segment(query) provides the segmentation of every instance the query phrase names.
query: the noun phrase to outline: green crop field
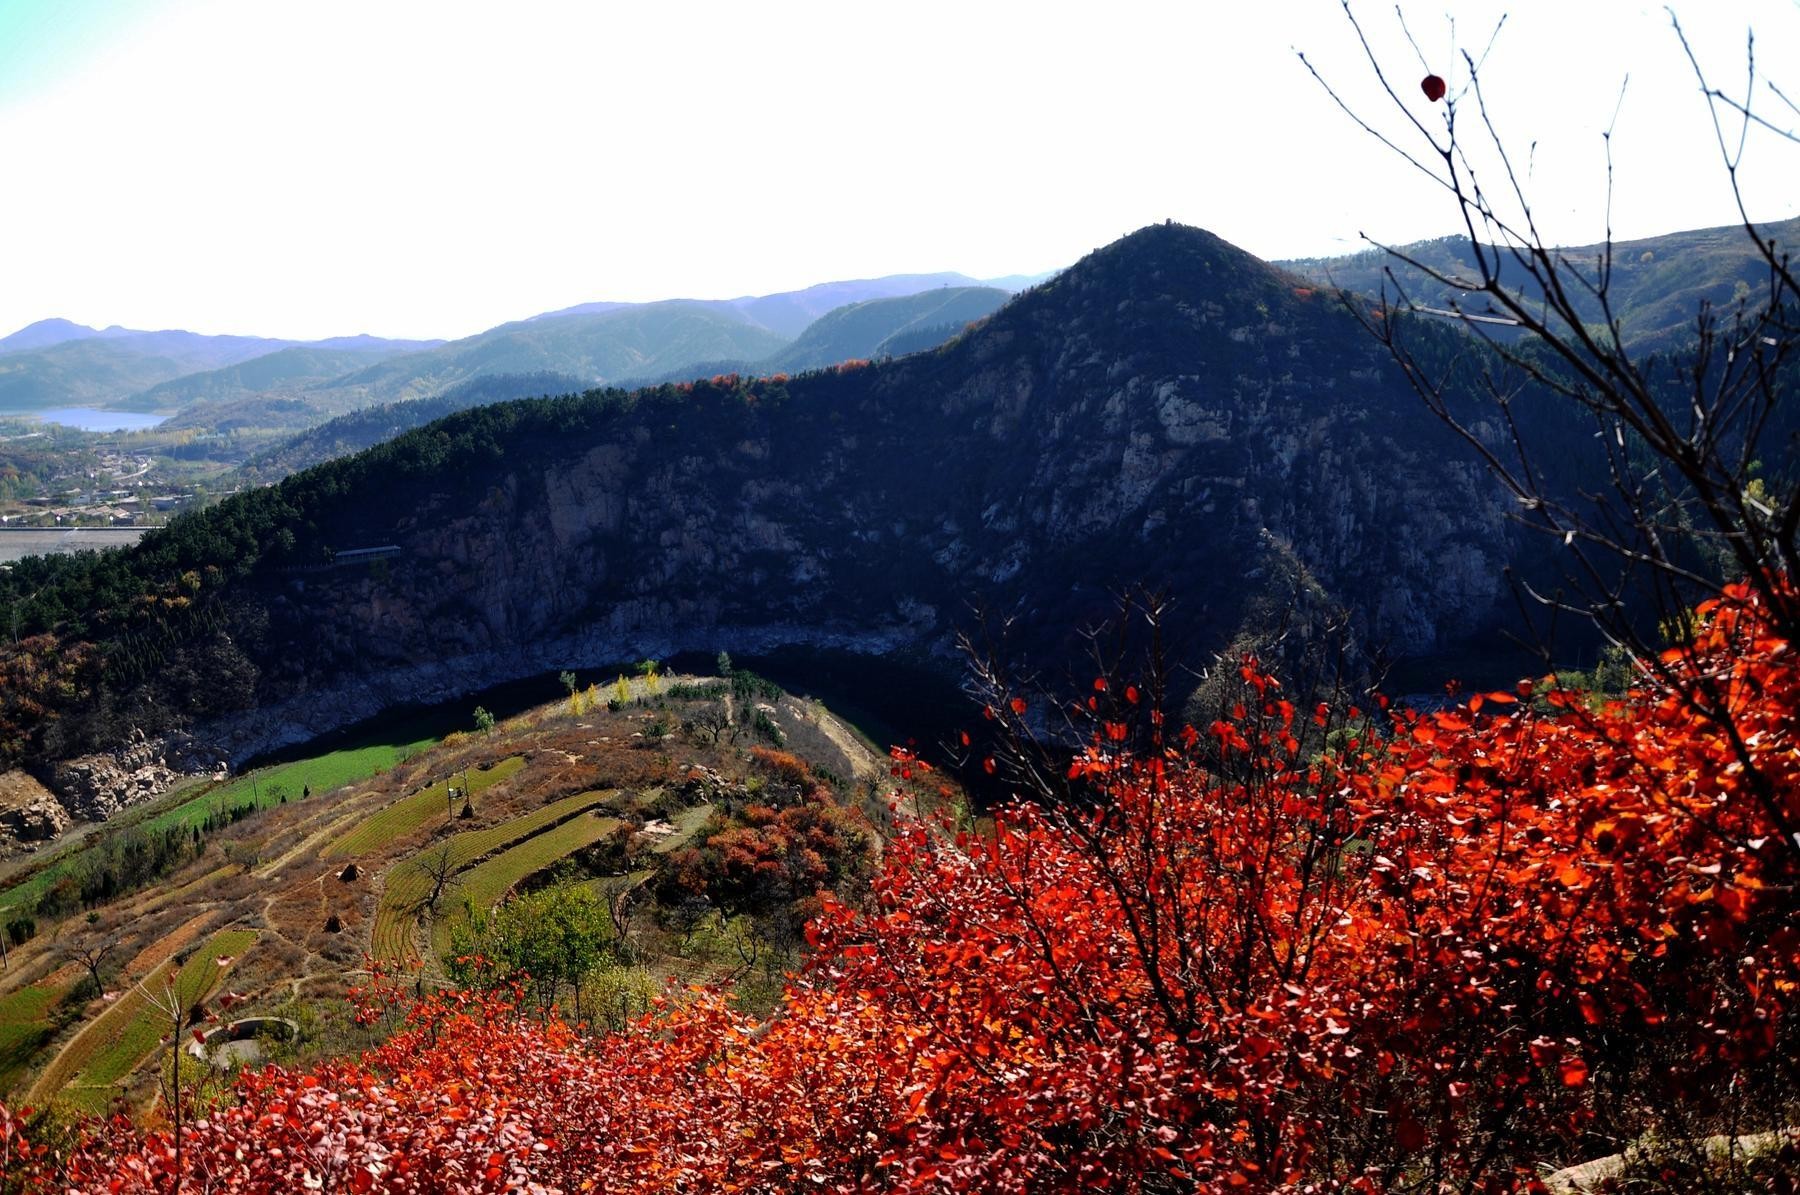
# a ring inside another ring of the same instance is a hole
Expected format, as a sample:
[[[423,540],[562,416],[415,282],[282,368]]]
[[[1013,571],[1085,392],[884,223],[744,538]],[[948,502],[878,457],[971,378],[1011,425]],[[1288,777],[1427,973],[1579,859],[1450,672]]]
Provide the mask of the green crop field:
[[[91,1021],[61,1050],[40,1075],[28,1094],[26,1103],[39,1106],[63,1093],[71,1076],[85,1067],[100,1052],[126,1036],[136,1022],[149,1019],[146,987],[160,988],[173,964],[165,963],[153,971],[138,985],[123,993],[97,1017]]]
[[[316,796],[370,777],[437,743],[436,737],[426,736],[406,743],[377,743],[332,751],[313,758],[253,771],[147,820],[144,824],[147,830],[154,831],[174,826],[190,827],[202,824],[209,813],[254,804],[258,809],[274,806],[284,798],[297,801],[308,788]]]
[[[151,998],[162,999],[175,964],[170,959],[151,972],[141,983],[126,992],[68,1043],[40,1076],[29,1097],[34,1104],[54,1097],[90,1113],[104,1110],[119,1090],[119,1081],[129,1075],[159,1045],[169,1026]],[[213,934],[174,974],[173,992],[183,1010],[203,1000],[220,983],[230,964],[221,965],[219,959],[235,959],[256,942],[255,931],[229,930]]]
[[[432,878],[419,864],[419,855],[393,864],[386,873],[381,902],[376,912],[371,933],[371,953],[378,959],[403,959],[415,956],[411,930],[419,910],[431,892]],[[493,852],[502,849],[585,812],[615,796],[618,790],[597,790],[571,796],[514,819],[488,828],[461,833],[444,840],[449,848],[449,866],[458,873]],[[426,853],[438,850],[436,846],[426,848]]]
[[[152,833],[175,827],[191,828],[202,825],[210,814],[252,804],[265,809],[286,800],[297,800],[308,787],[315,796],[366,779],[437,743],[435,736],[415,731],[416,736],[403,742],[372,742],[332,751],[311,758],[260,769],[223,784],[204,789],[180,799],[152,804],[143,814],[134,809],[113,820],[102,831],[64,851],[0,894],[0,908],[27,908],[60,877],[81,864],[84,852],[114,835],[134,829]]]
[[[326,857],[357,856],[382,848],[424,824],[435,814],[444,813],[448,816],[446,792],[453,779],[460,780],[459,774],[439,781],[420,791],[388,805],[330,843],[323,852]],[[477,794],[516,773],[524,764],[524,757],[514,756],[500,761],[486,770],[472,769],[467,772],[467,784],[472,794]]]
[[[63,988],[37,983],[0,996],[0,1093],[9,1092],[36,1053],[49,1039],[53,1032],[49,1022],[49,1013],[63,994]]]
[[[433,951],[441,957],[449,951],[453,928],[467,921],[467,908],[486,910],[498,903],[515,885],[577,851],[599,841],[623,823],[618,818],[581,814],[507,849],[464,872],[453,896],[454,906],[435,922],[432,933]]]

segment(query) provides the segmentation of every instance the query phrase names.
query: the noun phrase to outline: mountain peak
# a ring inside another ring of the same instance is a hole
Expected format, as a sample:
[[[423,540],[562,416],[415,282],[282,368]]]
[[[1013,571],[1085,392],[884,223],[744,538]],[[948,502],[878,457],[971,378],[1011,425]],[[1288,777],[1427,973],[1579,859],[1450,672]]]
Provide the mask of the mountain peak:
[[[48,347],[71,340],[91,338],[108,334],[63,318],[53,317],[34,322],[5,337],[0,337],[0,353],[19,352]]]
[[[1173,270],[1179,273],[1197,272],[1212,275],[1221,282],[1230,280],[1284,287],[1291,281],[1276,267],[1207,230],[1194,226],[1167,221],[1145,226],[1092,253],[1072,267],[1070,273],[1086,269],[1112,274],[1148,270],[1154,274]]]

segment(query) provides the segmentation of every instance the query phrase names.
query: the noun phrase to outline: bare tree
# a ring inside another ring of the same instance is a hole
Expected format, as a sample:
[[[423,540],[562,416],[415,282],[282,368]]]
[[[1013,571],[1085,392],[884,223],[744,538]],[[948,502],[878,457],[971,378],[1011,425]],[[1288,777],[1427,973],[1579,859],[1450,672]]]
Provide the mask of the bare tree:
[[[1793,390],[1800,377],[1800,283],[1791,251],[1748,215],[1739,175],[1751,148],[1791,154],[1800,144],[1800,109],[1779,85],[1759,79],[1754,36],[1747,43],[1742,91],[1730,96],[1714,85],[1672,11],[1669,51],[1683,55],[1709,114],[1718,166],[1731,188],[1744,249],[1760,280],[1723,305],[1697,303],[1684,346],[1648,350],[1632,342],[1612,231],[1614,119],[1602,137],[1607,179],[1605,239],[1580,253],[1551,244],[1534,211],[1529,150],[1503,140],[1482,76],[1500,29],[1479,54],[1464,52],[1450,85],[1424,62],[1426,106],[1407,99],[1347,0],[1343,9],[1382,98],[1376,112],[1358,110],[1308,62],[1307,67],[1355,124],[1435,186],[1459,216],[1469,258],[1458,268],[1392,248],[1378,299],[1344,295],[1347,306],[1388,350],[1428,410],[1463,439],[1511,497],[1518,522],[1544,536],[1554,566],[1513,578],[1530,634],[1548,666],[1558,619],[1573,618],[1595,627],[1649,685],[1717,728],[1743,785],[1728,799],[1752,802],[1779,832],[1762,843],[1800,865],[1800,824],[1792,815],[1792,779],[1752,751],[1739,724],[1731,668],[1702,658],[1691,645],[1695,605],[1739,585],[1760,608],[1754,621],[1789,643],[1799,635],[1800,415]],[[1684,1159],[1683,1190],[1743,1189],[1738,1134],[1750,1120],[1785,1124],[1797,1073],[1791,1048],[1777,1050],[1768,1069],[1747,1065],[1723,1088],[1673,1097],[1666,1091],[1640,1091],[1596,1107],[1593,1132]],[[1719,842],[1731,839],[1721,823],[1703,813],[1682,813]],[[1704,1142],[1722,1127],[1729,1143],[1723,1162]],[[1566,459],[1575,444],[1592,448],[1585,461]]]
[[[687,724],[695,738],[715,745],[728,735],[730,741],[735,741],[739,731],[734,727],[730,710],[723,701],[707,703],[689,717]]]
[[[206,1012],[203,1001],[190,1007],[184,1003],[176,985],[179,969],[170,965],[165,969],[160,992],[145,986],[145,999],[152,1013],[169,1030],[160,1041],[169,1048],[169,1069],[158,1076],[164,1103],[169,1111],[172,1132],[171,1145],[175,1192],[182,1190],[183,1118],[189,1104],[204,1104],[206,1070],[202,1071],[200,1088],[191,1094],[184,1088],[182,1077],[182,1056],[186,1048],[183,1031],[192,1025],[193,1040],[205,1048],[206,1030],[199,1027],[202,1023],[217,1025],[220,1017]],[[222,1009],[230,1009],[242,997],[228,992],[220,1001]],[[228,956],[213,960],[222,967],[230,961]]]
[[[434,849],[423,853],[415,859],[414,866],[430,880],[431,886],[430,891],[424,902],[424,906],[432,915],[436,914],[441,899],[457,882],[458,861],[450,845],[447,841]]]
[[[619,952],[623,954],[628,950],[627,937],[630,926],[632,909],[641,884],[631,884],[627,883],[605,888],[606,907],[613,931],[613,939]]]
[[[1462,51],[1459,79],[1441,93],[1441,124],[1422,117],[1405,101],[1348,0],[1343,9],[1389,110],[1385,116],[1358,110],[1304,57],[1300,59],[1343,111],[1379,144],[1430,180],[1458,213],[1470,254],[1467,270],[1450,270],[1393,248],[1378,302],[1346,296],[1347,305],[1390,352],[1429,411],[1460,436],[1514,499],[1517,521],[1550,537],[1559,576],[1552,582],[1514,574],[1520,605],[1546,663],[1557,616],[1583,619],[1690,707],[1732,733],[1729,701],[1708,670],[1689,667],[1683,647],[1693,607],[1734,582],[1749,587],[1776,633],[1791,641],[1800,635],[1800,599],[1788,580],[1800,576],[1797,412],[1791,391],[1800,368],[1800,281],[1789,251],[1750,219],[1738,180],[1754,134],[1786,151],[1800,144],[1800,110],[1777,84],[1759,83],[1752,37],[1741,99],[1712,85],[1672,12],[1670,48],[1685,54],[1712,120],[1721,167],[1731,187],[1746,249],[1762,275],[1762,294],[1743,295],[1726,310],[1699,303],[1686,349],[1643,352],[1628,339],[1614,261],[1612,125],[1602,138],[1607,170],[1605,237],[1590,260],[1551,244],[1538,222],[1529,185],[1529,157],[1499,134],[1481,75],[1500,28],[1479,55]],[[1785,850],[1800,851],[1771,785],[1740,740],[1734,745],[1755,794],[1783,827]],[[1552,465],[1554,435],[1568,441],[1573,427],[1595,451],[1578,475]],[[1426,325],[1446,319],[1470,334],[1450,368],[1442,365],[1442,336]],[[1421,283],[1451,296],[1445,306],[1430,306],[1416,296]],[[1548,408],[1563,420],[1550,429],[1531,416]]]
[[[81,964],[87,971],[97,994],[103,991],[102,970],[106,960],[117,948],[119,940],[109,927],[103,925],[98,913],[90,913],[87,920],[87,930],[78,937],[58,941],[58,952],[67,959]]]

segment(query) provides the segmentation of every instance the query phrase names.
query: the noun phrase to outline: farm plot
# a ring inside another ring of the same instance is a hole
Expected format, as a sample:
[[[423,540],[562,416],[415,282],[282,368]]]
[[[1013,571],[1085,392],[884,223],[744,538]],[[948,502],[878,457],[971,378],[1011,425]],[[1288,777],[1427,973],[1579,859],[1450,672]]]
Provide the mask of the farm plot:
[[[7,1093],[18,1080],[37,1052],[52,1036],[53,1030],[49,1022],[50,1012],[65,992],[62,986],[50,983],[39,983],[20,988],[0,998],[0,1094]]]
[[[322,853],[326,857],[359,856],[382,848],[426,823],[433,815],[446,810],[449,803],[447,792],[455,777],[447,777],[422,790],[392,803],[362,821],[355,827],[331,842]],[[485,770],[472,769],[467,772],[467,784],[471,793],[479,793],[518,772],[525,762],[522,756],[513,756],[500,761]]]
[[[484,910],[492,908],[517,884],[579,850],[600,841],[623,823],[617,818],[584,813],[513,846],[462,873],[454,896],[455,908],[434,922],[432,934],[433,951],[441,957],[449,951],[454,927],[467,923],[469,908]]]
[[[160,965],[73,1038],[43,1072],[27,1098],[36,1105],[55,1098],[90,1113],[104,1111],[126,1078],[158,1045],[168,1028],[154,1001],[163,998],[171,972],[174,976],[173,991],[182,1008],[190,1008],[206,998],[222,979],[233,961],[256,941],[255,931],[230,929],[213,935],[176,971],[172,959]]]
[[[434,878],[421,864],[421,859],[446,849],[446,866],[457,874],[489,855],[587,812],[617,795],[617,790],[596,790],[571,796],[509,821],[485,829],[460,833],[406,860],[393,864],[386,873],[381,901],[376,911],[371,938],[371,954],[380,960],[409,959],[416,954],[412,932],[418,913],[430,896]]]
[[[72,873],[88,856],[87,852],[128,832],[152,834],[175,828],[190,830],[204,825],[210,815],[251,805],[264,810],[287,800],[299,799],[308,788],[315,796],[366,779],[437,743],[437,737],[428,735],[400,743],[378,742],[332,751],[311,758],[261,769],[228,782],[154,804],[142,813],[133,809],[82,841],[59,852],[0,893],[0,908],[28,908],[63,875]]]
[[[260,809],[300,798],[308,789],[316,796],[368,778],[437,743],[433,735],[403,743],[378,743],[333,751],[311,758],[258,770],[213,789],[192,800],[147,820],[144,828],[154,831],[174,826],[191,827],[203,824],[209,813],[253,804]]]

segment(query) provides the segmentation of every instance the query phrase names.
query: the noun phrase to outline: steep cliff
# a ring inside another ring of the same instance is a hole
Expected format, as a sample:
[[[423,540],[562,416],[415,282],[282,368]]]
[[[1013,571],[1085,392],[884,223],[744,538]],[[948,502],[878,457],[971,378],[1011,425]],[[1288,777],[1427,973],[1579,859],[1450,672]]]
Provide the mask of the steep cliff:
[[[718,647],[739,651],[795,643],[944,652],[975,605],[1016,616],[1017,639],[1051,658],[1074,649],[1079,629],[1109,611],[1117,588],[1142,581],[1177,595],[1176,628],[1194,652],[1222,648],[1248,625],[1344,607],[1354,613],[1364,642],[1425,654],[1489,621],[1510,549],[1496,494],[1468,453],[1437,425],[1339,303],[1198,229],[1156,225],[1098,252],[939,350],[883,364],[772,383],[703,385],[630,398],[603,395],[458,414],[356,461],[294,527],[299,546],[232,587],[227,602],[233,645],[255,669],[256,709],[206,720],[206,731],[241,755],[322,730],[395,701],[442,697],[543,669]],[[375,562],[324,564],[326,552],[389,545],[398,550]]]

